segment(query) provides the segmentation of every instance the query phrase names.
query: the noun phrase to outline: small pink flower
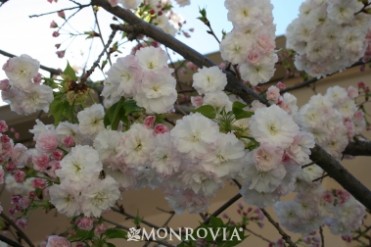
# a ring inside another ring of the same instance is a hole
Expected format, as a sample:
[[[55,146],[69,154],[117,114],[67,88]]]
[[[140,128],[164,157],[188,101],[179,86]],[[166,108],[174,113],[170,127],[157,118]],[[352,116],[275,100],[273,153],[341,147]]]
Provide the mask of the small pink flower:
[[[0,90],[8,90],[10,87],[10,83],[8,79],[4,79],[0,81]]]
[[[255,64],[257,64],[260,60],[262,56],[261,55],[258,51],[254,49],[255,50],[250,50],[248,54],[246,59],[248,63]]]
[[[277,87],[281,90],[287,89],[285,88],[287,87],[286,84],[280,81],[276,84],[276,88]]]
[[[58,142],[57,137],[54,132],[41,132],[36,141],[36,146],[35,144],[36,149],[41,151],[49,153],[54,151],[58,146]]]
[[[56,149],[58,150],[53,151],[52,155],[53,159],[60,161],[64,156],[64,155],[63,151]]]
[[[352,99],[353,99],[359,96],[359,95],[358,91],[355,87],[351,86],[347,88],[347,92],[349,97]]]
[[[0,133],[5,133],[8,129],[8,127],[5,121],[4,120],[0,120]]]
[[[52,34],[53,37],[57,37],[61,34],[57,31],[54,31]]]
[[[20,218],[15,221],[17,222],[15,222],[17,226],[21,228],[25,228],[27,225],[27,219],[25,218]]]
[[[54,235],[52,235],[48,237],[48,239],[46,247],[70,247],[72,246],[70,242],[65,238],[60,236]]]
[[[83,218],[79,218],[76,223],[78,228],[82,230],[85,230],[90,231],[93,227],[94,220],[92,218],[88,217],[81,217]]]
[[[63,145],[67,147],[73,147],[75,144],[74,137],[72,136],[67,136],[63,138],[62,141]]]
[[[149,128],[153,128],[156,118],[155,116],[151,115],[152,116],[147,116],[144,120],[144,125]]]
[[[186,65],[186,67],[192,71],[196,72],[198,68],[198,66],[191,62],[187,62]]]
[[[100,224],[99,224],[95,227],[94,231],[95,235],[100,235],[102,234],[107,230],[107,226],[102,223]]]
[[[280,89],[278,87],[274,86],[270,86],[267,91],[266,96],[267,100],[271,101],[275,103],[277,103],[279,99],[280,95]]]
[[[32,180],[32,186],[36,189],[44,189],[46,186],[46,180],[41,178],[36,178]]]
[[[62,18],[63,19],[65,19],[66,18],[65,13],[62,9],[61,11],[59,11],[57,12],[58,16]]]
[[[191,100],[192,106],[197,107],[198,107],[202,106],[203,102],[203,97],[201,96],[191,96]]]
[[[162,134],[168,132],[169,132],[169,128],[166,125],[162,124],[157,124],[154,128],[154,133],[157,134]]]
[[[50,28],[57,28],[58,26],[58,24],[53,20],[50,24]]]
[[[36,84],[41,84],[42,79],[42,75],[39,73],[37,73],[37,75],[33,77],[33,82]]]
[[[40,171],[42,172],[46,170],[49,164],[49,157],[48,155],[43,153],[44,154],[34,155],[32,158],[33,166],[35,170]]]
[[[58,57],[59,58],[63,58],[65,55],[65,50],[61,50],[63,51],[57,51],[56,53]]]
[[[13,173],[14,179],[15,177],[16,182],[21,183],[25,180],[26,176],[25,172],[21,170],[17,170]]]

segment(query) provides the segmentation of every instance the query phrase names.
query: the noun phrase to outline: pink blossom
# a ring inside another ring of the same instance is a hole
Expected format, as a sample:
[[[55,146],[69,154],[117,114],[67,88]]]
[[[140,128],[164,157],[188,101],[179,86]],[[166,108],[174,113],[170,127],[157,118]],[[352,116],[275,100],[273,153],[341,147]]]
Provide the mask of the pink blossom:
[[[56,53],[58,57],[59,58],[63,58],[65,55],[65,50],[61,50],[63,51],[57,51]]]
[[[67,136],[63,138],[62,141],[63,145],[67,147],[71,147],[75,146],[75,141],[73,136]]]
[[[63,19],[65,19],[65,12],[62,10],[57,12],[58,16],[62,18]]]
[[[27,219],[25,218],[20,218],[15,221],[17,222],[15,222],[17,226],[21,228],[25,228],[27,225]]]
[[[191,96],[191,102],[194,107],[198,107],[202,106],[203,102],[203,97],[201,96]]]
[[[162,134],[168,132],[169,132],[169,128],[166,125],[162,124],[158,124],[156,125],[155,125],[154,129],[154,133],[157,134]]]
[[[52,34],[53,37],[57,37],[61,34],[57,31],[54,31]]]
[[[358,91],[355,87],[351,86],[347,88],[348,96],[352,99],[353,99],[359,96],[359,95]]]
[[[5,121],[4,120],[0,120],[0,133],[5,133],[8,129],[8,127]]]
[[[53,151],[52,154],[53,159],[60,161],[64,156],[64,155],[63,151],[56,149],[58,150]]]
[[[52,235],[48,237],[48,241],[46,247],[70,247],[72,246],[70,242],[65,238],[60,236],[54,235]]]
[[[99,224],[95,227],[94,232],[96,235],[100,235],[104,233],[107,229],[107,226],[105,224],[101,223],[102,224]]]
[[[47,154],[41,153],[43,154],[35,155],[32,158],[33,166],[35,170],[43,172],[44,171],[47,169],[49,162],[49,156]]]
[[[2,79],[4,80],[0,80],[0,90],[8,90],[10,86],[10,83],[8,79]]]
[[[278,87],[274,86],[270,86],[267,91],[266,96],[267,100],[271,101],[275,103],[277,103],[279,99],[280,95],[280,89]]]
[[[33,82],[36,84],[41,84],[42,79],[42,75],[39,73],[37,73],[33,78]]]
[[[281,90],[287,89],[285,88],[287,87],[286,84],[280,81],[276,84],[276,88],[277,87]]]
[[[153,128],[156,118],[154,115],[149,115],[151,116],[147,116],[144,120],[144,125],[149,128]]]
[[[76,223],[78,228],[84,230],[90,231],[93,227],[94,220],[92,218],[88,217],[81,217],[83,218],[79,218]]]
[[[46,170],[47,174],[51,177],[56,177],[56,173],[55,175],[56,170],[60,169],[61,168],[60,163],[59,161],[55,160],[48,162],[48,166]]]
[[[261,53],[255,49],[251,50],[250,50],[247,56],[246,60],[247,62],[252,64],[256,64],[260,61],[261,55]]]
[[[57,28],[58,26],[58,24],[53,20],[50,24],[50,28]]]
[[[44,132],[40,133],[36,141],[36,145],[35,146],[37,150],[49,153],[54,151],[58,146],[58,142],[56,134],[53,132]]]
[[[191,62],[187,62],[186,65],[187,68],[194,72],[196,72],[198,70],[198,66]]]
[[[32,180],[32,186],[36,189],[43,189],[45,188],[47,184],[46,185],[46,180],[42,178],[36,178]]]
[[[13,174],[13,175],[15,179],[18,183],[22,183],[25,179],[26,177],[26,173],[24,171],[20,170],[16,170]]]

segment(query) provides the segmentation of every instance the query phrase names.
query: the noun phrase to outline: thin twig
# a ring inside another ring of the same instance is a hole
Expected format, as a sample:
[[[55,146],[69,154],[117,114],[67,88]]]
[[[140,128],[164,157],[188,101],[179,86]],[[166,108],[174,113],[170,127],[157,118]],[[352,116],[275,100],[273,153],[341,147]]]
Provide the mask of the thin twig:
[[[203,223],[206,224],[208,224],[212,217],[217,217],[219,215],[228,208],[232,205],[242,197],[240,193],[237,194],[231,198],[215,211],[207,218],[205,219]]]
[[[297,246],[291,239],[291,238],[280,226],[270,215],[264,208],[260,208],[260,209],[268,220],[276,229],[282,237],[285,242],[291,247],[297,247]]]
[[[87,4],[83,5],[80,4],[80,5],[72,7],[62,9],[48,12],[39,14],[30,15],[29,18],[32,18],[39,17],[52,14],[57,13],[61,11],[65,11],[77,9],[81,10],[81,9],[91,6],[91,4]]]
[[[11,239],[6,237],[6,236],[0,234],[0,240],[5,243],[6,243],[11,246],[16,247],[24,247],[24,246],[15,241]]]
[[[10,225],[16,230],[17,235],[23,239],[30,247],[34,247],[34,245],[27,235],[23,232],[23,230],[18,227],[10,218],[3,213],[1,213],[0,216]]]
[[[321,241],[321,247],[325,247],[324,237],[323,228],[321,225],[319,228],[319,230]]]
[[[266,242],[271,243],[273,242],[271,241],[267,238],[259,234],[248,228],[244,228],[246,231],[257,237]]]

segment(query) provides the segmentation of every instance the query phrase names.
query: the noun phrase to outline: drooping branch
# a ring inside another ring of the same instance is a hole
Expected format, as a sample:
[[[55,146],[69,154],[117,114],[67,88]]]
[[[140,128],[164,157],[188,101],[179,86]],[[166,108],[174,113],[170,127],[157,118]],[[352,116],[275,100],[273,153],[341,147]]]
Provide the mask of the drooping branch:
[[[350,193],[360,202],[367,208],[370,210],[371,208],[371,193],[369,189],[365,186],[357,179],[350,173],[335,159],[330,155],[322,148],[317,145],[311,150],[312,153],[310,157],[312,161],[313,161],[317,164],[342,186],[345,189]]]
[[[95,5],[100,6],[110,13],[123,20],[134,28],[136,32],[139,32],[159,42],[173,50],[200,67],[205,66],[209,67],[215,64],[201,54],[154,26],[140,19],[134,14],[128,10],[118,7],[112,7],[106,0],[92,0],[92,4]],[[368,189],[346,170],[332,157],[328,153],[318,146],[317,146],[311,150],[311,158],[323,169],[327,172],[329,176],[333,178],[365,206],[369,209],[371,209],[371,193]],[[241,97],[244,101],[249,102],[252,100],[258,100],[267,105],[267,101],[258,95],[249,88],[244,85],[232,72],[227,72],[228,83],[226,89],[227,90]]]
[[[0,234],[0,241],[1,241],[11,246],[16,247],[23,247],[22,245],[15,241],[6,237],[6,236]]]
[[[371,156],[371,142],[369,141],[355,141],[357,142],[353,142],[349,143],[345,150],[344,149],[343,154],[357,156]]]
[[[8,224],[14,228],[18,236],[26,242],[30,247],[34,247],[34,245],[27,235],[14,223],[12,219],[11,219],[6,215],[3,213],[0,214],[0,215],[6,222]]]

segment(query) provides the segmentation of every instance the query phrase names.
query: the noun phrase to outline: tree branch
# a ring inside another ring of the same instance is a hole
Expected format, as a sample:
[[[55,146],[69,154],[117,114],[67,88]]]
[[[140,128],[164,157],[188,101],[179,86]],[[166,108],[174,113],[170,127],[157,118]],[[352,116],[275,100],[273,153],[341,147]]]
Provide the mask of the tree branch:
[[[354,142],[350,142],[347,146],[345,150],[344,149],[343,154],[357,156],[371,156],[371,141],[356,141]]]
[[[14,228],[18,236],[26,242],[30,247],[34,247],[34,244],[32,242],[24,232],[14,223],[12,219],[11,219],[3,213],[1,213],[0,216],[10,225]]]
[[[350,173],[335,159],[322,148],[317,145],[310,151],[312,152],[310,156],[311,160],[320,166],[323,170],[327,172],[329,176],[336,180],[345,189],[350,193],[361,203],[368,209],[371,210],[371,194],[370,190],[366,187],[357,179]]]
[[[9,245],[15,247],[25,247],[23,246],[17,242],[11,239],[6,237],[6,236],[0,234],[0,241],[1,241],[8,244]]]
[[[92,4],[95,5],[100,6],[112,14],[123,20],[134,28],[139,32],[148,36],[161,43],[182,55],[184,58],[189,60],[200,67],[205,66],[207,67],[214,66],[214,63],[196,51],[154,26],[140,19],[128,10],[123,9],[119,7],[112,7],[106,0],[92,0]],[[368,189],[346,170],[332,157],[328,153],[318,146],[317,146],[311,150],[311,158],[334,179],[347,190],[364,205],[369,209],[371,209],[371,193]],[[228,82],[226,90],[239,96],[246,102],[248,103],[254,100],[258,100],[268,106],[268,102],[263,98],[247,87],[231,72],[226,71]]]

